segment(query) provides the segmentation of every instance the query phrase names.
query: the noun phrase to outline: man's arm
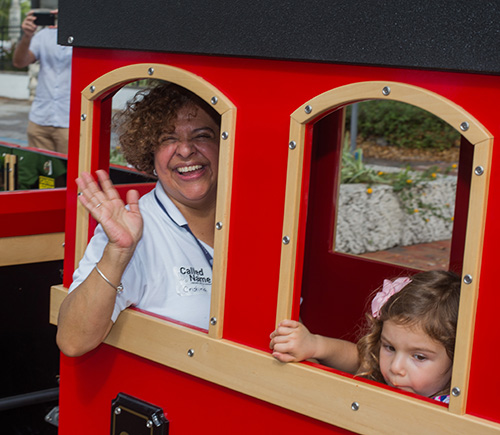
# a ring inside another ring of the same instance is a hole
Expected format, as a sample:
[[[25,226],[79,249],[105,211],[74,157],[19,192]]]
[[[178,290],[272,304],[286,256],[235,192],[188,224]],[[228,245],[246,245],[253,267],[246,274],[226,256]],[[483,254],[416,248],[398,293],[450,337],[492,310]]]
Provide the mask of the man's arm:
[[[35,16],[33,15],[33,11],[30,11],[26,17],[22,24],[23,35],[16,45],[13,57],[13,66],[17,68],[23,68],[27,66],[36,61],[36,57],[29,49],[31,41],[35,32],[37,27],[35,23]]]

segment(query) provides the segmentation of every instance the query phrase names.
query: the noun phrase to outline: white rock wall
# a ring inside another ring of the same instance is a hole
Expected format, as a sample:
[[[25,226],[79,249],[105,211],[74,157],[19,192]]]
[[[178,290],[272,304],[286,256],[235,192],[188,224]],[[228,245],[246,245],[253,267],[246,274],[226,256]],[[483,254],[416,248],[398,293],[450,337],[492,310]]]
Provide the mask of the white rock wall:
[[[411,207],[420,211],[409,214],[403,207],[400,199],[391,186],[383,185],[372,185],[372,193],[367,193],[368,186],[364,184],[343,184],[340,189],[339,206],[337,214],[337,224],[335,250],[339,252],[358,254],[383,250],[398,246],[404,246],[441,240],[451,239],[453,224],[452,218],[455,205],[456,177],[443,177],[413,188],[414,198]],[[436,207],[435,211],[443,217],[434,216],[431,212],[417,206],[418,198],[424,203]]]

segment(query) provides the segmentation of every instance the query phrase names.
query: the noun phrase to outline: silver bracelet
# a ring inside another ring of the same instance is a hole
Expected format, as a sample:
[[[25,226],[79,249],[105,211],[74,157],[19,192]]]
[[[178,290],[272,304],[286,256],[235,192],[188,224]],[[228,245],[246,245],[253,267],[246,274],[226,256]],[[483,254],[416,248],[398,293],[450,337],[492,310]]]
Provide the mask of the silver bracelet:
[[[102,278],[112,287],[116,290],[117,294],[121,294],[123,290],[123,285],[121,282],[116,288],[110,281],[100,270],[97,265],[97,262],[95,265],[95,269]]]

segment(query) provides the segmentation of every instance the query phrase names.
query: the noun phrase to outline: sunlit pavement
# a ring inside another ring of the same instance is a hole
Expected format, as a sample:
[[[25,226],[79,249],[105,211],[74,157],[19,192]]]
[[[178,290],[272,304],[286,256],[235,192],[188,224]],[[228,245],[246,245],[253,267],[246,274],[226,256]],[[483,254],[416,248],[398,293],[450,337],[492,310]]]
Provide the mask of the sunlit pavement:
[[[418,244],[410,246],[401,246],[384,251],[362,254],[361,256],[365,258],[369,258],[374,260],[397,264],[412,268],[424,270],[443,269],[447,270],[450,258],[451,240],[445,240],[428,243]]]

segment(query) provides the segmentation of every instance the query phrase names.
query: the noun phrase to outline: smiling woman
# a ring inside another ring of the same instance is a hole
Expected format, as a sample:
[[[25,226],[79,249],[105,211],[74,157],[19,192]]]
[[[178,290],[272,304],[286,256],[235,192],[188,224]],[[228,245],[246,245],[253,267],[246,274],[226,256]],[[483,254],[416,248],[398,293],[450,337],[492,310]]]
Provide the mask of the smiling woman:
[[[57,339],[61,350],[68,355],[80,355],[92,349],[104,340],[121,311],[132,306],[203,329],[208,329],[210,306],[220,131],[220,116],[205,102],[189,91],[177,85],[161,82],[149,90],[143,91],[129,103],[125,111],[119,117],[120,141],[126,160],[141,171],[159,177],[155,189],[139,199],[138,191],[132,190],[127,193],[127,208],[123,203],[105,171],[97,171],[98,183],[89,173],[83,173],[76,181],[80,191],[79,200],[99,224],[74,275],[69,295],[61,306]]]

